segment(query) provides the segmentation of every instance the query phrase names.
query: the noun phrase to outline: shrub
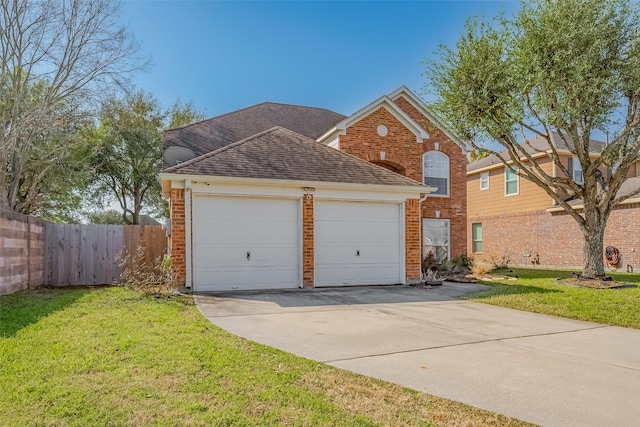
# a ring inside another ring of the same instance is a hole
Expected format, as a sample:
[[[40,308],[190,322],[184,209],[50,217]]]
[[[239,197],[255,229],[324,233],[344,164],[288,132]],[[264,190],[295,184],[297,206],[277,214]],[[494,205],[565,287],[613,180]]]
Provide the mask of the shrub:
[[[479,261],[474,261],[471,270],[473,275],[483,275],[489,273],[492,269],[493,271],[494,266],[492,263],[485,261],[481,260]]]
[[[172,261],[170,255],[165,255],[162,259],[159,257],[150,262],[146,261],[144,245],[140,245],[135,253],[129,253],[125,251],[118,253],[116,260],[123,269],[119,283],[149,295],[161,296],[171,294],[175,281],[171,269]]]
[[[454,266],[453,261],[451,261],[445,258],[440,263],[437,267],[437,270],[443,272],[450,272],[453,270]]]
[[[462,254],[453,258],[451,262],[452,264],[452,271],[455,273],[468,273],[473,266],[473,259],[466,254]]]

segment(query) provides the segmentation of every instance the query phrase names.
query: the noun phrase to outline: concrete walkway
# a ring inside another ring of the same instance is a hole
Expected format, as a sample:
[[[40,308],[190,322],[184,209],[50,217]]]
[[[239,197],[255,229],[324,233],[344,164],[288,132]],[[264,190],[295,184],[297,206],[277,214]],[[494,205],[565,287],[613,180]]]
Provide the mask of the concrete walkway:
[[[225,293],[195,297],[198,308],[213,323],[239,336],[338,367],[545,426],[640,426],[640,330],[621,328],[542,315],[458,300],[457,296],[484,288],[480,285],[446,283],[439,289],[417,289],[405,286],[342,288],[261,292]]]

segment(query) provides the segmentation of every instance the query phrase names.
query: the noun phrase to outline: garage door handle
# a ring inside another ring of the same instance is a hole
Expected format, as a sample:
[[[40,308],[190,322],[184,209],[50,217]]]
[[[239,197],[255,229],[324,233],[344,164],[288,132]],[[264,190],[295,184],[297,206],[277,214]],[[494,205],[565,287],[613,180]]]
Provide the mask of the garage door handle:
[[[247,256],[246,254],[247,258],[247,261],[251,260],[250,259],[250,255],[251,257],[250,251],[247,251]]]
[[[357,250],[356,253],[357,256],[360,256],[360,250]]]

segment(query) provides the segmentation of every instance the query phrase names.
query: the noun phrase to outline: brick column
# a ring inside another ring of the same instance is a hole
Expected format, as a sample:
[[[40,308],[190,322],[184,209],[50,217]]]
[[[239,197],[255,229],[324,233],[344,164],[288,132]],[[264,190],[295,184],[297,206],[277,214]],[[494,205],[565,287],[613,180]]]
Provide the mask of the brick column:
[[[304,194],[303,199],[302,215],[303,239],[303,287],[308,288],[314,287],[314,200],[312,194]]]
[[[419,200],[415,199],[406,199],[405,204],[405,245],[406,279],[409,283],[420,279],[421,261],[421,249],[420,226],[420,207]]]
[[[172,271],[175,276],[176,285],[184,286],[186,281],[185,239],[185,210],[184,189],[171,189],[170,206],[171,230],[170,246],[171,244]]]

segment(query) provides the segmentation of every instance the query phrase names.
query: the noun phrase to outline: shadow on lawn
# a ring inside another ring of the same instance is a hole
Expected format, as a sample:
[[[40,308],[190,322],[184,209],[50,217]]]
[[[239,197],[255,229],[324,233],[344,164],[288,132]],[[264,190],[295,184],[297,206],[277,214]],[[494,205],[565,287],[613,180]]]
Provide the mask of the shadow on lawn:
[[[38,288],[40,289],[17,292],[13,294],[0,296],[0,338],[8,338],[13,336],[20,330],[60,310],[73,303],[87,293],[93,291],[90,289],[64,289]]]

